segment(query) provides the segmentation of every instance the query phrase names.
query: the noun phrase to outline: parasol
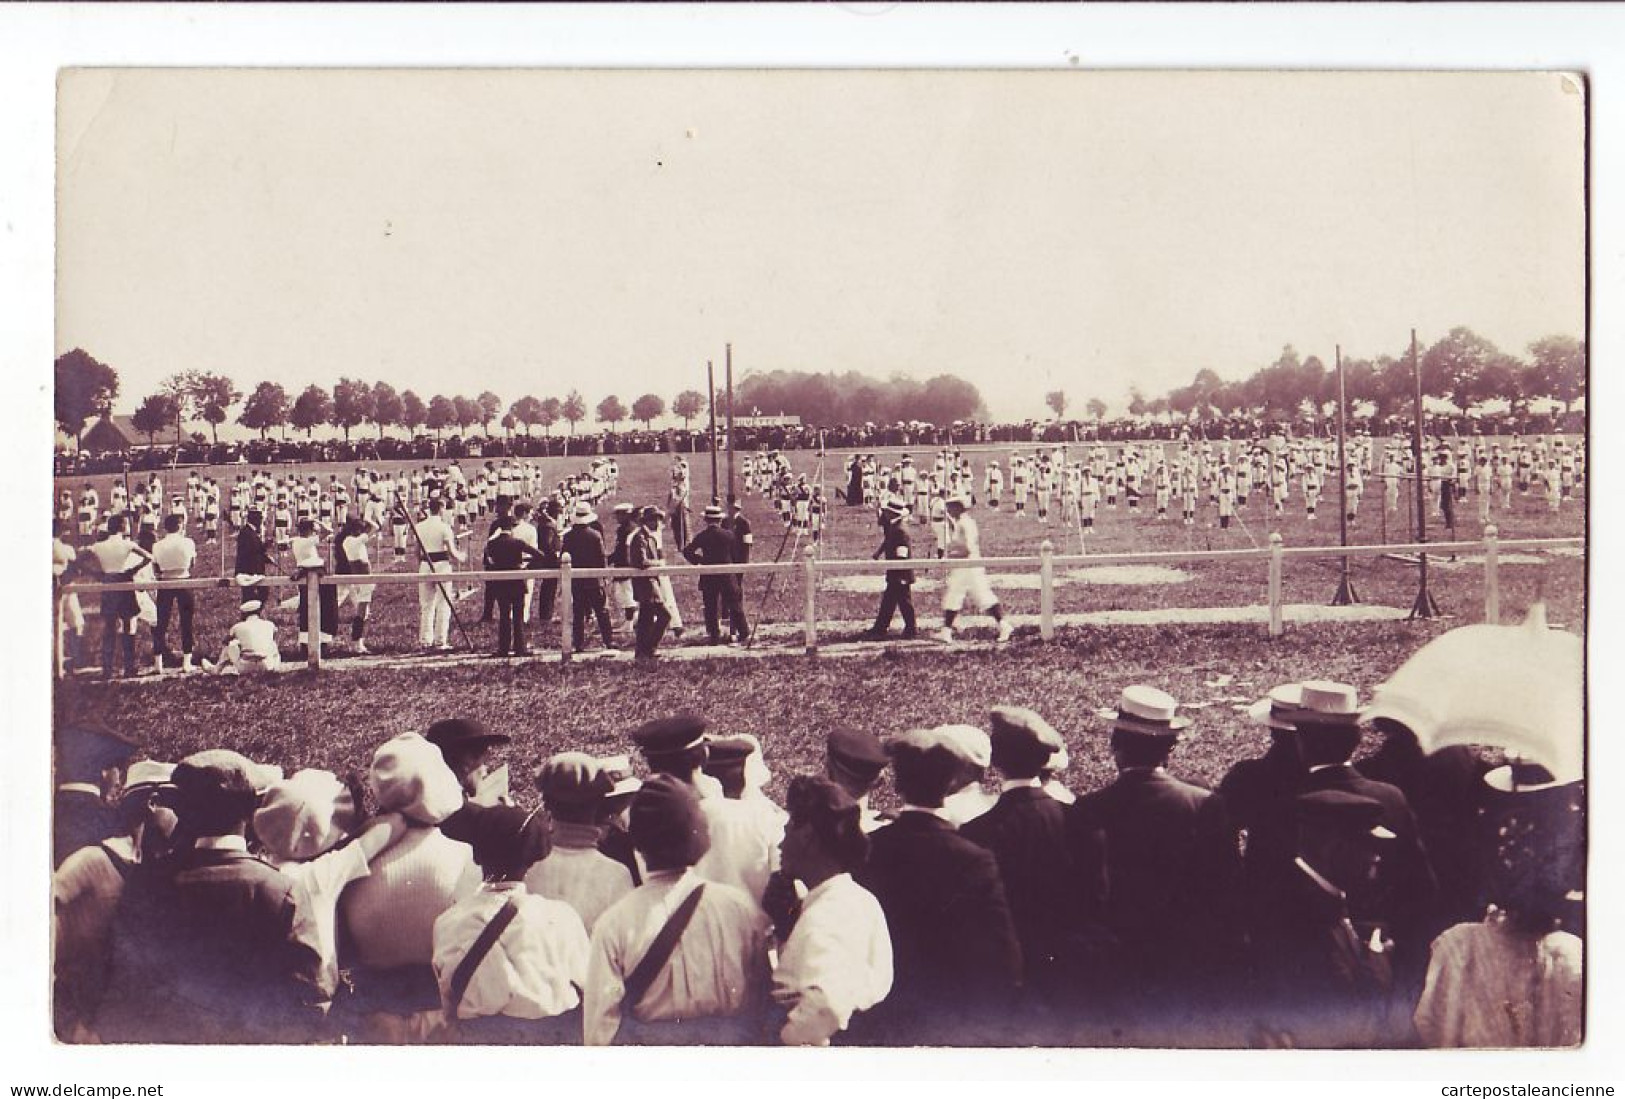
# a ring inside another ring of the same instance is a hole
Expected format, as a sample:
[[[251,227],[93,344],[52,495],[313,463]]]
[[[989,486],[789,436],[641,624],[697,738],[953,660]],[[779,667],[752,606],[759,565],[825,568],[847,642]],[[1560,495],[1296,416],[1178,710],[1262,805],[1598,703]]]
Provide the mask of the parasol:
[[[1452,745],[1494,745],[1545,766],[1560,783],[1583,778],[1584,722],[1583,642],[1578,635],[1548,628],[1544,604],[1536,603],[1521,626],[1479,624],[1453,629],[1427,644],[1376,689],[1374,700],[1363,716],[1366,721],[1385,718],[1410,727],[1427,753]]]

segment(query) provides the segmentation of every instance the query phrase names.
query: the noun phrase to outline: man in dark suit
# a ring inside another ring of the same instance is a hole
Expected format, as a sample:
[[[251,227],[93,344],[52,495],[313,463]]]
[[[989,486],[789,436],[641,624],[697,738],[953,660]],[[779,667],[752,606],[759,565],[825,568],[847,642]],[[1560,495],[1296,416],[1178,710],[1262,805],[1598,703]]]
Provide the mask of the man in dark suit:
[[[114,925],[110,985],[94,1028],[104,1041],[158,1043],[290,1043],[310,1040],[321,1017],[321,1004],[333,991],[321,987],[321,963],[312,921],[297,910],[293,880],[247,851],[245,834],[258,802],[257,789],[270,778],[237,752],[212,749],[187,758],[174,769],[169,795],[185,845],[160,866],[143,864],[127,884]]]
[[[496,605],[498,614],[498,642],[495,656],[529,656],[524,637],[523,605],[526,581],[512,579],[488,581],[487,592]],[[504,515],[496,521],[496,532],[485,548],[483,559],[484,568],[493,571],[510,571],[541,566],[544,559],[540,552],[514,536],[515,519],[510,515]]]
[[[671,620],[670,610],[664,604],[659,583],[654,577],[632,577],[632,592],[638,607],[636,623],[636,659],[647,662],[656,659],[658,646]],[[654,535],[660,521],[660,510],[647,505],[642,511],[628,545],[628,565],[641,569],[657,567],[662,563],[660,550]]]
[[[613,628],[606,604],[602,579],[571,579],[573,648],[581,652],[585,646],[585,627],[589,617],[595,617],[599,626],[602,642],[606,649],[614,648]],[[572,511],[571,528],[562,538],[561,552],[570,555],[572,568],[603,568],[607,566],[602,530],[597,526],[597,516],[586,503],[578,503]]]
[[[1066,807],[1044,791],[1040,774],[1063,744],[1059,734],[1039,715],[1030,709],[1002,706],[993,708],[990,717],[992,765],[1003,778],[1001,796],[989,811],[963,825],[960,834],[989,850],[996,859],[1022,952],[1024,984],[1029,993],[1051,1006],[1079,975],[1074,969],[1073,942],[1083,922],[1083,883],[1075,868],[1067,839]]]
[[[256,509],[250,509],[246,514],[246,523],[238,532],[235,555],[234,570],[235,575],[266,576],[271,570],[271,556],[262,534],[263,513]],[[241,590],[241,602],[255,600],[268,604],[270,588],[265,586],[255,586]]]
[[[740,595],[739,577],[727,574],[704,574],[699,579],[706,628],[710,645],[722,644],[720,612],[725,607],[735,637],[740,641],[748,640],[749,630]],[[681,552],[692,565],[722,565],[736,563],[736,546],[733,534],[723,526],[724,513],[720,505],[707,506],[703,514],[705,526]]]
[[[1112,756],[1119,775],[1110,785],[1079,798],[1070,809],[1068,822],[1082,870],[1088,876],[1090,850],[1104,850],[1105,867],[1104,922],[1119,946],[1117,999],[1124,1010],[1140,1015],[1152,1026],[1177,1025],[1172,1013],[1186,1005],[1201,1007],[1200,994],[1220,984],[1236,953],[1236,927],[1233,909],[1238,863],[1226,822],[1223,800],[1208,790],[1176,779],[1166,767],[1180,731],[1192,723],[1177,713],[1177,700],[1158,689],[1136,685],[1123,689],[1117,711],[1109,711]]]
[[[910,640],[916,638],[916,617],[912,597],[912,586],[916,575],[911,568],[890,569],[885,576],[885,588],[874,625],[864,635],[865,640],[883,640],[889,628],[894,612],[901,612],[903,624],[903,639]],[[883,542],[872,557],[878,559],[909,561],[912,556],[911,540],[903,522],[907,511],[906,506],[898,500],[888,500],[880,511],[879,521],[883,531]]]
[[[958,833],[942,813],[942,801],[959,773],[960,761],[942,734],[917,729],[889,742],[896,788],[903,805],[896,821],[871,834],[871,859],[857,880],[879,900],[893,939],[895,980],[891,994],[854,1025],[853,1041],[886,1045],[986,1045],[1014,1041],[1009,1014],[1020,984],[1020,948],[994,855]]]
[[[65,859],[79,849],[105,840],[121,831],[119,812],[110,801],[120,790],[125,763],[138,751],[135,744],[103,724],[76,724],[65,725],[56,735],[56,788],[53,801],[53,867],[60,867]]]

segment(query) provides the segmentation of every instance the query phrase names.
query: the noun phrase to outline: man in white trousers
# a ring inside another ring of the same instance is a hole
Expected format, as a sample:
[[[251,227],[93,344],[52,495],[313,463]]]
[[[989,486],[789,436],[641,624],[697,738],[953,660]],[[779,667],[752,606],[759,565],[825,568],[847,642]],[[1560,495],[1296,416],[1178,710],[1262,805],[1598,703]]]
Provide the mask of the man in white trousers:
[[[432,498],[427,505],[428,516],[416,524],[420,548],[419,574],[451,574],[455,563],[463,561],[466,555],[456,546],[456,535],[441,515],[443,504],[439,498]],[[427,650],[449,650],[452,589],[450,583],[442,582],[420,584],[420,645]]]
[[[944,586],[944,624],[939,636],[942,641],[954,641],[955,621],[968,597],[974,601],[978,610],[989,614],[998,626],[998,641],[1007,641],[1013,632],[1013,625],[1005,617],[984,567],[979,564],[952,569],[947,574]],[[947,515],[944,555],[947,559],[980,561],[979,531],[974,519],[968,514],[969,502],[964,495],[950,497],[944,504]]]

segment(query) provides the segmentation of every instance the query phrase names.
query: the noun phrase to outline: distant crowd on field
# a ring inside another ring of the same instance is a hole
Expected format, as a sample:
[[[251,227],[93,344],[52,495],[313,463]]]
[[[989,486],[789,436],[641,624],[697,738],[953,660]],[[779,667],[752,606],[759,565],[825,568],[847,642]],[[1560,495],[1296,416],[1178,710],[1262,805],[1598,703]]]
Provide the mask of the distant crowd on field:
[[[1097,789],[1070,789],[1067,741],[1036,711],[995,706],[981,723],[907,729],[882,738],[846,725],[827,728],[816,771],[790,776],[782,803],[771,797],[773,738],[714,731],[692,714],[660,718],[628,729],[628,755],[602,758],[575,751],[528,759],[505,732],[455,717],[383,741],[353,774],[280,769],[220,747],[164,763],[107,727],[70,724],[57,732],[54,1022],[63,1041],[187,1043],[314,1042],[519,1044],[1236,1045],[1259,1047],[1569,1046],[1582,1038],[1584,792],[1525,759],[1492,769],[1466,747],[1425,754],[1411,730],[1362,707],[1354,686],[1313,681],[1279,686],[1249,709],[1270,738],[1267,752],[1234,764],[1212,791],[1182,779],[1179,746],[1193,722],[1164,690],[1136,684],[1083,730],[1117,774]],[[1353,763],[1368,728],[1382,743]]]
[[[203,441],[119,451],[58,451],[54,461],[58,477],[121,472],[127,465],[136,472],[183,465],[266,464],[335,462],[442,461],[503,457],[525,458],[572,457],[664,453],[709,454],[709,431],[705,428],[608,431],[593,434],[421,435],[412,438],[348,439],[268,439],[213,444]],[[931,424],[735,425],[735,449],[742,451],[872,448],[907,446],[970,446],[1005,443],[1171,441],[1188,431],[1213,440],[1243,440],[1281,433],[1301,437],[1334,437],[1336,423],[1325,418],[1277,422],[1248,415],[1191,423],[1140,418],[1003,423],[961,422],[939,427]],[[1584,412],[1522,415],[1428,415],[1425,432],[1442,436],[1572,434],[1586,431]],[[1412,420],[1402,417],[1363,417],[1350,428],[1378,436],[1409,435]]]

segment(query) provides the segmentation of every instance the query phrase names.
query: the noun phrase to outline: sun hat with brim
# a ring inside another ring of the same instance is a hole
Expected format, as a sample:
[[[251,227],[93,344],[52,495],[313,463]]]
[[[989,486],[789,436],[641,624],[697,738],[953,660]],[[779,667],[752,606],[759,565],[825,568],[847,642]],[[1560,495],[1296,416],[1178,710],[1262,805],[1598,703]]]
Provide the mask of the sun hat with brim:
[[[577,504],[573,510],[571,516],[572,525],[587,525],[597,520],[597,516],[590,506],[583,504]]]
[[[1302,708],[1301,684],[1292,683],[1274,687],[1267,696],[1248,706],[1247,715],[1250,720],[1276,730],[1295,731],[1296,727],[1290,718]]]
[[[143,760],[130,765],[127,771],[124,785],[120,793],[120,802],[139,797],[149,796],[160,788],[169,784],[175,768],[174,764],[148,760]]]
[[[1300,686],[1300,704],[1289,720],[1301,731],[1307,726],[1358,726],[1362,720],[1363,712],[1359,705],[1357,689],[1351,685],[1328,681],[1305,681]]]
[[[425,738],[444,752],[454,749],[472,748],[476,746],[486,747],[511,743],[512,737],[508,735],[489,731],[480,721],[468,718],[450,718],[437,721],[430,725],[425,734]]]
[[[296,862],[309,860],[330,850],[344,838],[356,810],[351,790],[332,771],[304,769],[270,787],[266,792],[252,822],[255,835],[275,860],[282,862]]]
[[[702,514],[706,521],[720,521],[725,517],[725,513],[722,507],[718,505],[709,505],[704,510]]]
[[[1512,756],[1507,764],[1492,769],[1484,775],[1483,780],[1486,785],[1499,793],[1512,794],[1534,793],[1553,789],[1577,782],[1578,778],[1559,777],[1540,763]]]
[[[438,824],[463,807],[463,791],[457,777],[446,763],[439,748],[417,733],[406,733],[391,739],[377,749],[368,775],[369,784],[381,812],[397,812],[417,823],[431,825]]]
[[[1097,712],[1099,716],[1111,722],[1113,729],[1148,736],[1173,736],[1192,724],[1192,719],[1177,714],[1178,702],[1169,694],[1155,688],[1141,685],[1132,685],[1123,689],[1116,710],[1103,709]]]

